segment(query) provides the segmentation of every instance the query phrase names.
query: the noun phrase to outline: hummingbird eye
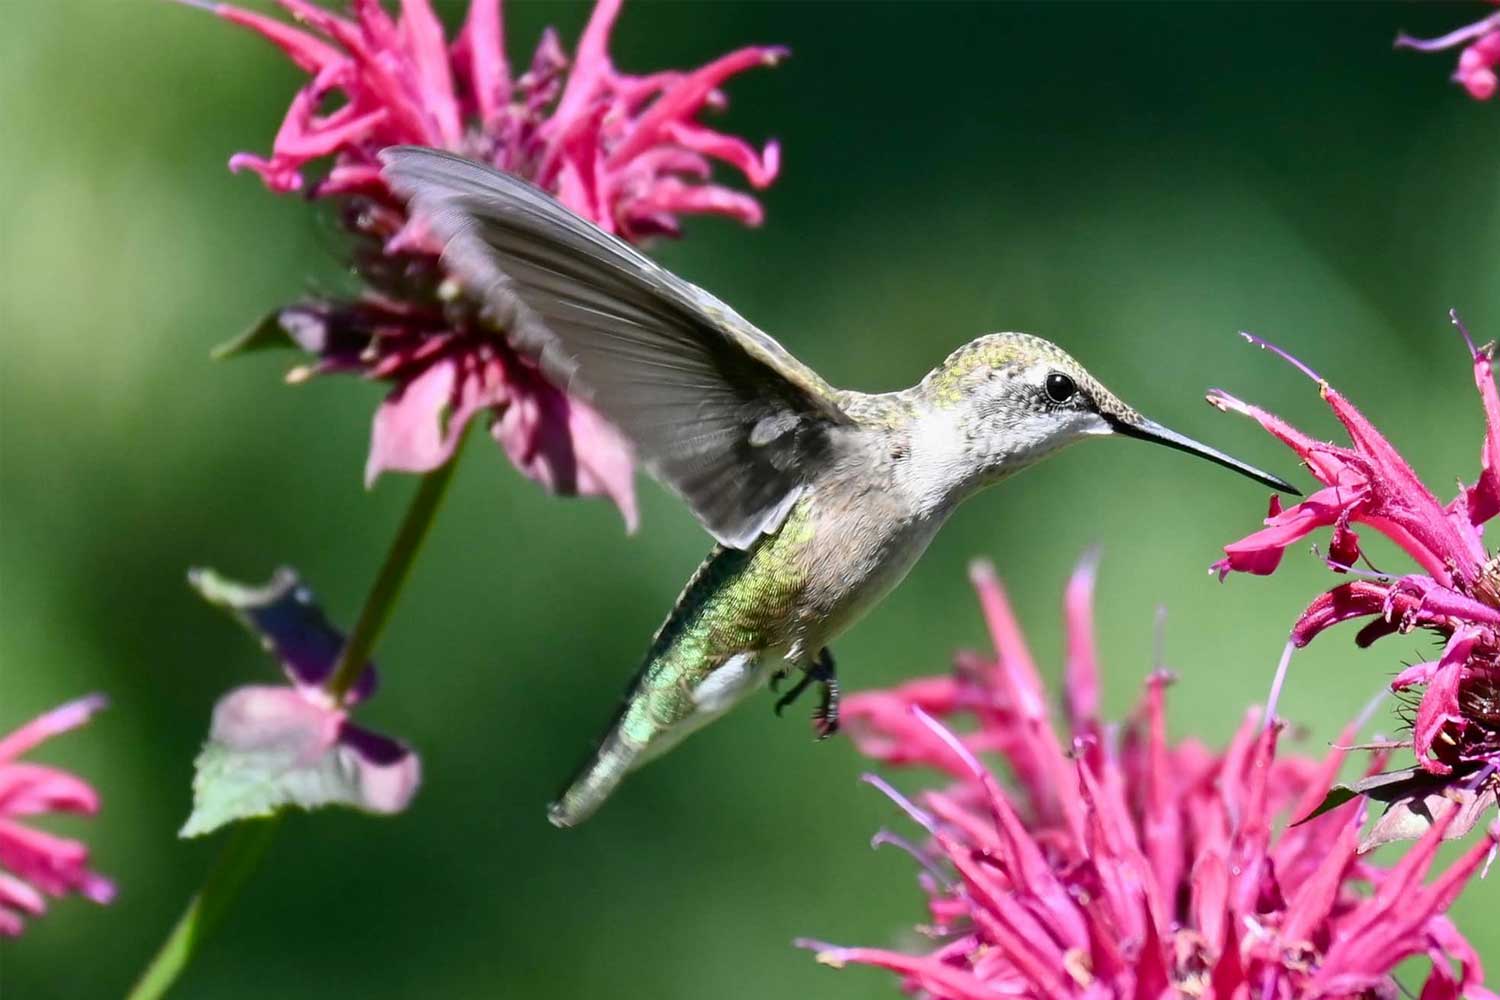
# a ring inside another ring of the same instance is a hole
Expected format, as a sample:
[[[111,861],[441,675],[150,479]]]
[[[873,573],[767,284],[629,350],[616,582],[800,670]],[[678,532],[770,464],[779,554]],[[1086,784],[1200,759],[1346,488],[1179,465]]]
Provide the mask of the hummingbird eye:
[[[1067,401],[1077,393],[1076,383],[1067,375],[1058,372],[1054,372],[1047,375],[1044,386],[1047,397],[1054,403],[1060,404]]]

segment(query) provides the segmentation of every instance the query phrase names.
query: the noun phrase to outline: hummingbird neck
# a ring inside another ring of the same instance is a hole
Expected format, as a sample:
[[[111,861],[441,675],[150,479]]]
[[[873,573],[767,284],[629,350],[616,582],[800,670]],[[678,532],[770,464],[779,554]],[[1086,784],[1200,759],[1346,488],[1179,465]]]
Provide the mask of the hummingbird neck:
[[[935,405],[925,400],[917,400],[900,435],[904,438],[904,457],[893,464],[893,487],[908,500],[922,518],[945,516],[962,501],[1006,474],[1004,457],[995,455],[987,445],[987,437],[976,432],[966,406]]]
[[[909,408],[902,427],[893,434],[903,448],[892,448],[893,453],[905,451],[902,459],[893,463],[892,486],[906,498],[919,517],[942,517],[976,493],[1036,463],[1077,438],[1057,435],[1053,426],[1024,414],[986,405],[975,399],[936,399],[922,392],[922,385],[908,391]]]

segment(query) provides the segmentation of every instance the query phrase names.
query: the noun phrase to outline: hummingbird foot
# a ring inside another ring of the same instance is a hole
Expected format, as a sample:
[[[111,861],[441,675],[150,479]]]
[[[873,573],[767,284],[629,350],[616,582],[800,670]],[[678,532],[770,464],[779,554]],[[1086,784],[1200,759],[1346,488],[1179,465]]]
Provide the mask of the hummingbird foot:
[[[813,710],[812,719],[817,741],[825,740],[839,731],[839,684],[837,678],[830,670],[828,678],[822,682],[820,704]]]
[[[820,700],[812,715],[813,726],[818,740],[825,740],[839,730],[839,687],[833,658],[829,649],[825,647],[820,651],[816,660],[804,670],[797,683],[779,698],[774,707],[775,713],[780,716],[784,708],[796,701],[809,686],[816,682],[820,687]],[[773,692],[777,690],[787,673],[784,669],[772,676],[771,685]]]

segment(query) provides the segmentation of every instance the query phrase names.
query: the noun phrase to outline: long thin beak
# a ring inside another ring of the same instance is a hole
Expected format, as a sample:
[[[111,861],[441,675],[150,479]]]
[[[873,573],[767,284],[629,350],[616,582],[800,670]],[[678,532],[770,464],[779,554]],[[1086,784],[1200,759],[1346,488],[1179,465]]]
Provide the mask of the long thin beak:
[[[1138,417],[1135,421],[1107,416],[1107,420],[1115,431],[1123,435],[1157,443],[1204,458],[1281,492],[1300,497],[1301,492],[1282,479],[1236,459],[1218,450],[1187,437],[1148,419]]]

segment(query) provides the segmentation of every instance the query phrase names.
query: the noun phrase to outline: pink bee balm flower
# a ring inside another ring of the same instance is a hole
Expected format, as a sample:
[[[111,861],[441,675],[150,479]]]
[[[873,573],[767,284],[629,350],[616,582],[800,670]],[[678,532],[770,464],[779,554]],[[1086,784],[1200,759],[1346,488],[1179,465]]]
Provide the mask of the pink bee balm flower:
[[[1391,684],[1392,690],[1424,689],[1414,717],[1411,743],[1421,767],[1494,803],[1495,765],[1500,759],[1500,566],[1484,546],[1481,525],[1500,511],[1500,397],[1492,374],[1492,345],[1477,349],[1456,315],[1452,316],[1468,346],[1487,425],[1478,480],[1444,505],[1419,481],[1404,458],[1354,406],[1325,381],[1291,358],[1294,364],[1317,381],[1323,398],[1349,433],[1350,447],[1317,441],[1263,410],[1214,389],[1207,400],[1220,409],[1250,416],[1297,454],[1324,487],[1284,512],[1273,505],[1265,527],[1225,547],[1226,557],[1215,566],[1221,576],[1233,571],[1267,574],[1275,570],[1286,547],[1320,528],[1331,528],[1329,567],[1356,577],[1316,598],[1293,625],[1287,651],[1304,646],[1323,630],[1347,620],[1367,619],[1354,639],[1362,648],[1385,636],[1425,628],[1444,642],[1439,657],[1404,669]],[[1421,570],[1398,577],[1354,568],[1362,555],[1354,524],[1367,525],[1396,543]],[[1455,836],[1472,826],[1472,820],[1451,830]]]
[[[1325,794],[1345,754],[1339,749],[1320,760],[1276,755],[1280,726],[1264,726],[1253,709],[1222,752],[1190,740],[1172,746],[1165,737],[1165,673],[1150,676],[1139,716],[1120,729],[1097,718],[1098,673],[1091,617],[1093,566],[1085,563],[1067,590],[1066,730],[1053,723],[1039,674],[999,583],[987,565],[973,575],[998,656],[960,655],[955,673],[848,697],[843,718],[861,752],[890,765],[919,764],[945,772],[954,783],[910,800],[870,775],[928,834],[920,845],[882,831],[873,842],[900,845],[920,862],[934,948],[922,954],[804,941],[826,965],[861,963],[895,971],[909,994],[946,1000],[1010,997],[1054,1000],[1386,998],[1399,995],[1391,970],[1412,955],[1432,958],[1422,997],[1487,998],[1479,956],[1442,913],[1491,849],[1494,834],[1428,882],[1440,828],[1389,869],[1375,866],[1358,856],[1365,803],[1350,801],[1294,827],[1278,829],[1279,817],[1302,816]],[[1001,758],[1011,780],[1004,784],[977,757],[986,751]],[[962,716],[974,723],[959,733],[941,721]]]
[[[1497,90],[1496,66],[1500,63],[1500,13],[1496,13],[1436,38],[1419,40],[1403,33],[1396,38],[1395,47],[1430,52],[1462,47],[1453,80],[1463,86],[1474,99],[1489,100]]]
[[[625,440],[590,408],[544,380],[444,270],[437,245],[380,176],[379,151],[394,145],[422,145],[454,151],[519,175],[550,192],[575,212],[627,240],[678,233],[682,213],[717,213],[756,226],[763,216],[756,199],[710,181],[714,160],[736,167],[756,189],[766,187],[778,172],[779,150],[773,141],[762,151],[698,122],[699,112],[725,104],[719,86],[745,69],[776,63],[784,49],[746,47],[693,71],[629,75],[615,68],[606,49],[622,0],[599,0],[571,61],[552,31],[545,32],[528,69],[515,76],[505,58],[499,0],[473,0],[461,31],[449,42],[428,0],[404,0],[393,18],[377,0],[354,0],[346,17],[303,0],[278,0],[303,28],[226,4],[199,4],[269,39],[312,78],[293,100],[268,157],[241,152],[230,160],[231,169],[255,171],[275,191],[338,199],[366,290],[356,301],[313,300],[280,311],[224,352],[288,342],[318,357],[289,375],[294,382],[325,372],[352,372],[394,384],[375,417],[366,480],[386,470],[429,472],[452,455],[470,418],[485,414],[490,432],[519,470],[559,494],[607,494],[634,526],[633,464]],[[321,177],[308,184],[307,167],[327,165]]]
[[[50,737],[81,726],[107,703],[103,695],[93,695],[63,705],[28,722],[0,740],[0,935],[19,936],[26,913],[36,917],[45,911],[47,894],[58,898],[73,892],[104,905],[115,896],[114,882],[88,869],[88,848],[82,842],[31,829],[17,820],[50,812],[68,812],[92,815],[99,810],[99,797],[90,785],[66,771],[17,760],[24,754]]]

